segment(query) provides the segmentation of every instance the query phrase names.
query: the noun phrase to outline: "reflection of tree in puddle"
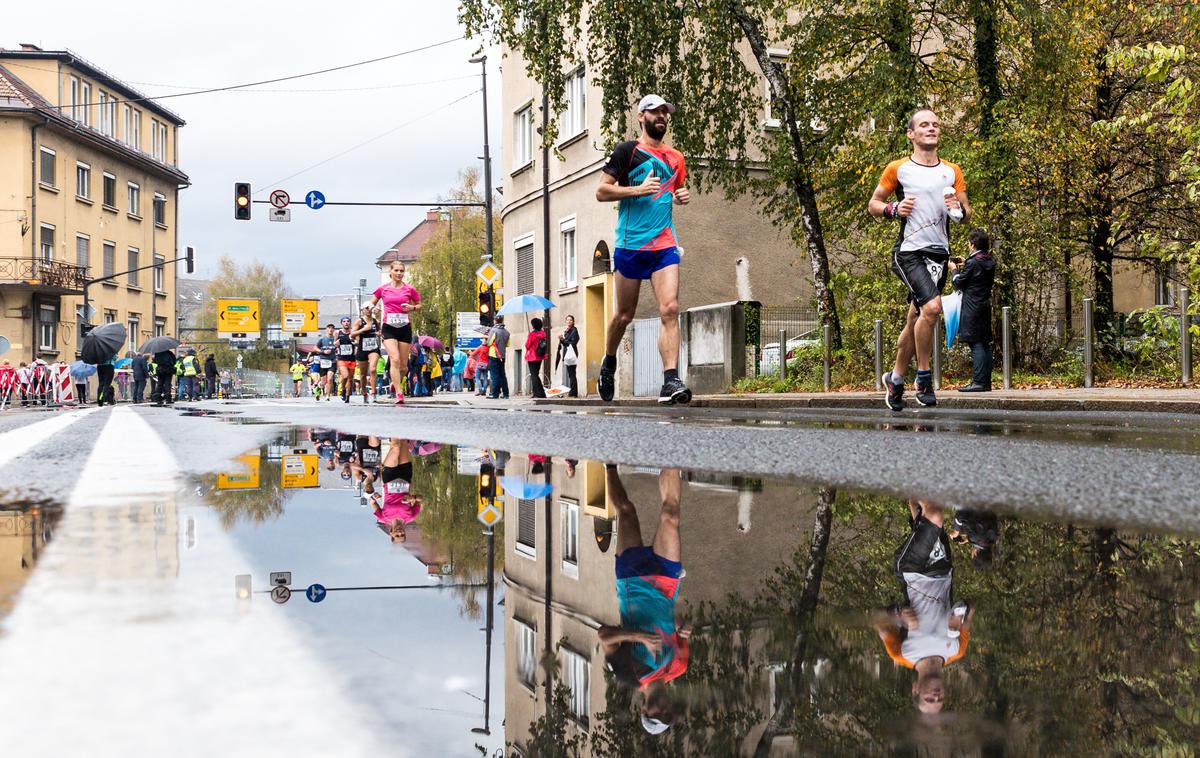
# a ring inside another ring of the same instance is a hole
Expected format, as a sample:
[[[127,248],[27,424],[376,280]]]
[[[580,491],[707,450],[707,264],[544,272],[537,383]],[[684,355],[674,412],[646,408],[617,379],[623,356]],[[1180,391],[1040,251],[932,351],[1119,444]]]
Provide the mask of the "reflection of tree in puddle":
[[[689,609],[695,628],[688,674],[676,682],[679,717],[673,728],[657,738],[645,733],[638,721],[640,695],[605,680],[605,711],[593,715],[586,735],[565,715],[567,704],[558,696],[529,729],[549,755],[855,755],[889,753],[1030,755],[1191,754],[1200,738],[1200,667],[1197,644],[1200,628],[1200,545],[1196,541],[1005,519],[995,562],[987,571],[972,566],[968,547],[954,545],[954,595],[977,606],[969,652],[945,673],[945,709],[933,717],[917,713],[912,698],[913,672],[893,664],[869,618],[870,610],[898,602],[894,553],[909,531],[905,502],[891,497],[840,494],[822,489],[811,525],[791,559],[756,587],[730,587],[729,600]],[[706,526],[688,522],[685,502],[682,534],[686,554],[688,531]]]
[[[206,503],[217,512],[222,527],[227,531],[240,523],[257,524],[276,519],[283,514],[286,500],[291,494],[282,487],[282,471],[278,462],[268,460],[266,446],[259,452],[258,487],[253,489],[222,489],[218,487],[218,474],[208,474],[201,477],[197,488]]]

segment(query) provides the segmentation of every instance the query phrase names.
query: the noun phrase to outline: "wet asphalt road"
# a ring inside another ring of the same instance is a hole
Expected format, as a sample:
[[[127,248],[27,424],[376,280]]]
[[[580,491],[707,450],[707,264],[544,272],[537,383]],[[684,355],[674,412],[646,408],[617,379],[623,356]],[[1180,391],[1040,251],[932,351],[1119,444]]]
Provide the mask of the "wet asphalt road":
[[[889,415],[883,412],[775,414],[672,413],[660,410],[614,413],[549,411],[526,409],[488,410],[441,405],[402,408],[294,401],[250,400],[196,404],[214,416],[187,415],[177,409],[136,409],[172,449],[184,472],[212,471],[233,456],[271,438],[281,425],[317,425],[346,431],[651,466],[679,466],[745,474],[790,477],[813,483],[938,499],[961,506],[992,507],[1015,514],[1200,535],[1200,514],[1191,505],[1190,494],[1200,490],[1200,456],[1194,452],[1198,426],[1194,419],[1163,415],[1098,414],[1084,418],[1055,414],[998,414],[991,412]],[[60,437],[43,443],[17,466],[0,464],[0,487],[12,496],[50,496],[68,484],[111,410],[92,411]],[[20,413],[4,417],[0,432],[54,415],[46,413]]]

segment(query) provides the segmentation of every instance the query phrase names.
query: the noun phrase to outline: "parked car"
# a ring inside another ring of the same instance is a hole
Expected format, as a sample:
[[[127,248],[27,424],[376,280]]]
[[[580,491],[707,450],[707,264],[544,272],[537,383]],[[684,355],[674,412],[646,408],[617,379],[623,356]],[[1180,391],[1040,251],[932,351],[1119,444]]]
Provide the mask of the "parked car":
[[[779,342],[775,341],[762,346],[759,358],[759,375],[777,373],[779,368]],[[816,329],[786,340],[786,360],[794,359],[797,349],[819,346],[821,342],[816,336]]]

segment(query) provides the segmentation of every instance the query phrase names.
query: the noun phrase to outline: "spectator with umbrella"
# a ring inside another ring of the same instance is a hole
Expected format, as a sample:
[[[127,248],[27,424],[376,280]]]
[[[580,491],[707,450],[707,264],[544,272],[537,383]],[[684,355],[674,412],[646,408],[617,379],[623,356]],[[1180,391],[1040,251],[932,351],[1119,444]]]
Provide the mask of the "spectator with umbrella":
[[[97,405],[102,406],[106,400],[111,404],[115,403],[111,387],[115,369],[114,365],[117,354],[126,341],[127,333],[125,326],[114,322],[95,327],[84,338],[80,352],[80,360],[97,366],[98,385],[97,396]]]
[[[159,336],[151,339],[142,345],[139,352],[153,355],[155,366],[155,384],[152,399],[157,407],[172,404],[173,400],[171,389],[171,378],[175,373],[176,358],[174,349],[180,346],[179,340],[166,336]]]
[[[97,373],[97,366],[81,361],[76,361],[69,365],[69,372],[74,381],[79,404],[83,404],[87,402],[87,378]]]
[[[142,403],[145,399],[144,395],[147,381],[150,377],[150,372],[149,363],[146,356],[142,353],[138,353],[133,357],[131,368],[133,381],[132,402],[136,404]]]

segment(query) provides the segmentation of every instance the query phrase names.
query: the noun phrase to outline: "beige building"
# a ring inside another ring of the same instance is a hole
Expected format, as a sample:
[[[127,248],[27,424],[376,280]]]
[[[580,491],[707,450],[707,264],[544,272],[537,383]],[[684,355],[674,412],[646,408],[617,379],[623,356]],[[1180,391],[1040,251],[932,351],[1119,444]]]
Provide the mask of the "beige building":
[[[14,363],[34,359],[73,361],[78,344],[84,282],[143,266],[163,265],[93,284],[88,289],[95,323],[120,322],[128,326],[130,350],[152,336],[176,331],[175,265],[164,263],[178,257],[178,191],[188,185],[188,178],[178,167],[178,131],[184,120],[70,51],[46,51],[26,43],[18,50],[0,50],[0,236],[0,333],[10,340],[13,349],[4,357]]]
[[[376,266],[379,270],[379,284],[390,282],[389,271],[392,260],[399,260],[405,264],[405,281],[411,282],[415,266],[420,259],[424,246],[442,227],[451,222],[444,220],[439,209],[426,210],[426,216],[397,242],[376,259]]]

